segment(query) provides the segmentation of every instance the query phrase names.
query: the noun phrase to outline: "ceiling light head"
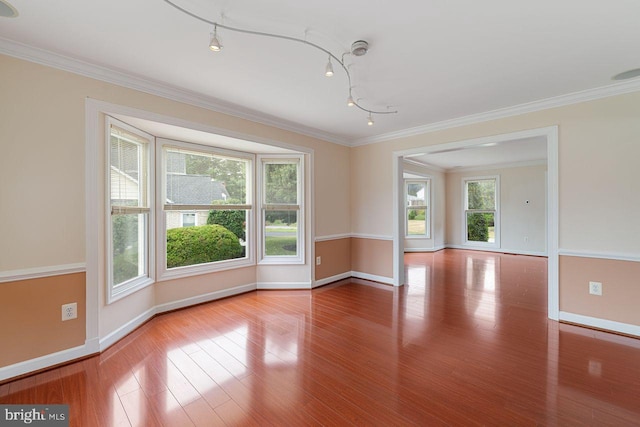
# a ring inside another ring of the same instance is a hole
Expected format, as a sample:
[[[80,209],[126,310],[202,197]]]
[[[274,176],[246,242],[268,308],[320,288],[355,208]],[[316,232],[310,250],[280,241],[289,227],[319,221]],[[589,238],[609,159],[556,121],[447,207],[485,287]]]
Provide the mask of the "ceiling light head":
[[[14,18],[18,16],[19,15],[17,9],[10,4],[5,0],[0,0],[0,17]]]
[[[334,74],[333,67],[331,61],[331,59],[330,56],[325,70],[325,76],[328,77],[332,77]]]
[[[352,107],[355,105],[355,101],[354,101],[352,96],[350,95],[348,98],[347,102],[347,106]]]
[[[369,113],[368,120],[367,124],[369,125],[367,126],[373,126],[374,123],[371,113]]]
[[[211,37],[209,45],[210,50],[217,52],[221,51],[223,46],[222,45],[219,40],[217,36],[217,26],[214,26],[214,31]]]
[[[351,53],[355,56],[361,56],[365,55],[368,51],[369,46],[367,41],[359,40],[352,43],[351,49]]]

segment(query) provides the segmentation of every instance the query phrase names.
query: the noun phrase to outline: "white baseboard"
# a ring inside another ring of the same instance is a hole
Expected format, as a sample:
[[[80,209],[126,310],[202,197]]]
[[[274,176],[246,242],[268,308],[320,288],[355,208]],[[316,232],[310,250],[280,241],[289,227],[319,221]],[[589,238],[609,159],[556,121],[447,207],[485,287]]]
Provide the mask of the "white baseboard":
[[[14,364],[0,368],[0,381],[16,377],[77,359],[87,356],[96,352],[90,350],[90,346],[84,345],[75,347]]]
[[[163,304],[156,306],[156,313],[158,314],[173,310],[179,309],[224,298],[252,291],[257,289],[256,283],[251,283],[253,284],[242,285],[227,289],[216,291],[213,292]]]
[[[640,337],[640,326],[636,325],[623,323],[614,321],[571,313],[561,311],[559,314],[559,320],[596,328]]]
[[[369,274],[355,271],[351,271],[351,277],[359,278],[361,279],[370,280],[382,283],[394,285],[392,277],[387,277]]]
[[[210,293],[156,306],[144,312],[101,339],[95,338],[88,340],[84,345],[39,357],[0,368],[0,381],[37,371],[103,351],[120,340],[157,314],[239,294],[257,289],[255,284],[249,284]]]
[[[150,319],[154,316],[165,312],[195,305],[251,291],[256,289],[256,284],[248,284],[209,293],[155,306],[125,324],[119,328],[99,340],[99,352],[103,351],[120,340]]]
[[[257,282],[257,290],[284,290],[307,289],[312,289],[311,282]]]
[[[541,256],[545,257],[549,255],[543,251],[531,251],[517,250],[506,248],[495,248],[481,247],[460,245],[448,244],[444,247],[452,249],[459,249],[466,250],[481,251],[501,253],[505,253],[517,255]]]
[[[139,315],[99,340],[99,351],[102,352],[133,331],[151,318],[156,314],[156,307],[154,307]]]
[[[446,248],[443,244],[439,246],[428,248],[405,248],[404,251],[406,253],[425,252],[429,253],[432,252],[436,252],[442,250]]]
[[[352,273],[350,272],[346,272],[340,274],[325,278],[318,280],[316,280],[314,286],[313,284],[313,288],[321,286],[334,282],[352,277]]]

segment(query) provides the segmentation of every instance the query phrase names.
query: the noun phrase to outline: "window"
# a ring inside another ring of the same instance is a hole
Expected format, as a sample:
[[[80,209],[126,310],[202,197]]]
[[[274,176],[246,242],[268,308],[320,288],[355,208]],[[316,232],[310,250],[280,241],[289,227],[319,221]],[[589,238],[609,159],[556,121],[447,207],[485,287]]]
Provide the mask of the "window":
[[[150,249],[150,231],[152,226],[151,199],[151,182],[150,161],[152,149],[152,137],[109,118],[107,122],[108,138],[107,162],[109,170],[108,177],[108,215],[111,219],[107,222],[109,267],[108,273],[108,298],[110,302],[130,293],[152,282],[152,267]]]
[[[430,238],[430,180],[426,179],[421,180],[405,180],[405,233],[407,237],[413,237]]]
[[[483,245],[499,246],[499,218],[498,214],[499,198],[499,177],[495,177],[464,178],[465,216],[465,233],[466,243],[478,244]]]
[[[184,227],[196,226],[196,213],[182,213],[182,222],[181,226]]]
[[[104,156],[99,156],[106,170],[101,179],[104,186],[104,245],[100,252],[100,265],[104,265],[108,304],[159,280],[167,280],[246,266],[255,266],[257,257],[267,264],[304,264],[304,154],[283,148],[281,152],[266,155],[155,137],[108,116],[105,121]],[[268,147],[250,141],[239,141],[240,145],[256,151]],[[221,143],[227,146],[232,142],[222,138]]]
[[[303,220],[301,207],[302,193],[302,176],[301,157],[297,158],[262,158],[262,231],[262,260],[269,262],[303,262],[302,238]]]
[[[213,265],[248,259],[247,248],[247,225],[250,221],[252,206],[250,201],[251,187],[252,155],[205,147],[187,143],[162,140],[161,158],[162,174],[163,226],[158,234],[164,236],[161,251],[164,255],[161,277],[177,277],[203,270],[214,271]]]

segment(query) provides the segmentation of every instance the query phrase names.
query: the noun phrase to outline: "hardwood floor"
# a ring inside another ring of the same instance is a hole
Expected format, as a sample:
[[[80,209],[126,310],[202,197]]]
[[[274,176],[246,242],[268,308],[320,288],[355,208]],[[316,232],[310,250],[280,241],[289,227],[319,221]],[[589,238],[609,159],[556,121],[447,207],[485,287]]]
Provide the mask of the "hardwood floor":
[[[409,285],[398,288],[352,279],[309,291],[258,291],[159,316],[98,356],[0,386],[0,404],[69,403],[73,426],[352,425],[495,425],[506,426],[553,425],[640,425],[640,340],[557,323],[546,319],[546,258],[451,250],[430,254],[409,254],[404,257]]]

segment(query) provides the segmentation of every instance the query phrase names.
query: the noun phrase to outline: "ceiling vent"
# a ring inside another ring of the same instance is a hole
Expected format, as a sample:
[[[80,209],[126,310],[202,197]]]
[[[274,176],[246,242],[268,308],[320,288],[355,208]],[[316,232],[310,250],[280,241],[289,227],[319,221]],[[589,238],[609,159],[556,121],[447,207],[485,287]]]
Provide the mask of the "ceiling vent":
[[[354,42],[351,47],[351,53],[355,56],[362,56],[366,54],[368,50],[369,47],[368,42],[361,40]]]

